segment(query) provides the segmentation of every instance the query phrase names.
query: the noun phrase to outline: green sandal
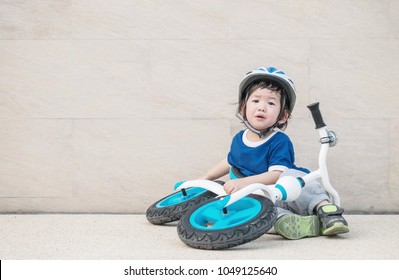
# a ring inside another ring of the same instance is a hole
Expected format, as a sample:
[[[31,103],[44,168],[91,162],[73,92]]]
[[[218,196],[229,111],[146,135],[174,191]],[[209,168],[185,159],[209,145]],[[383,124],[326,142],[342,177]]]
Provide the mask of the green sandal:
[[[306,237],[314,237],[319,235],[320,229],[320,224],[319,219],[316,215],[306,216],[302,216],[295,214],[287,214],[282,217],[278,219],[274,225],[275,231],[280,235],[288,239],[294,240],[299,239]]]
[[[320,207],[317,211],[317,215],[319,216],[320,220],[321,227],[320,234],[326,236],[341,234],[349,232],[348,224],[346,220],[343,218],[342,214],[344,211],[343,209],[337,206],[332,204],[327,204],[329,205],[324,205]]]

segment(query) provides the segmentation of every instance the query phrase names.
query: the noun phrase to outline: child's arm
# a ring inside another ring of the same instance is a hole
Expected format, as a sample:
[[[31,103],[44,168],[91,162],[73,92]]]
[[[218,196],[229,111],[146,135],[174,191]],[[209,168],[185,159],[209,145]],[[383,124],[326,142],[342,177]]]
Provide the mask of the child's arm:
[[[201,178],[199,179],[214,180],[218,179],[229,173],[230,166],[227,160],[227,158],[225,158],[215,166],[203,175],[199,177]]]
[[[244,178],[227,181],[224,185],[224,189],[228,195],[229,194],[230,194],[237,191],[242,188],[250,184],[255,183],[261,183],[267,185],[275,184],[279,178],[280,174],[281,176],[282,171],[280,171],[274,170],[257,175],[249,176]]]

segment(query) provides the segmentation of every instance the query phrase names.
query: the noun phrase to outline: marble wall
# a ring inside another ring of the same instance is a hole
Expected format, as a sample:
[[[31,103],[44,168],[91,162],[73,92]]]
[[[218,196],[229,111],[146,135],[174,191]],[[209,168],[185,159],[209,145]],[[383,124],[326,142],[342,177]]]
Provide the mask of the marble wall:
[[[293,118],[286,131],[295,144],[297,165],[317,168],[318,137],[306,105],[319,100],[326,124],[339,135],[339,144],[330,151],[328,161],[331,181],[340,194],[343,207],[350,212],[399,212],[399,4],[399,0],[283,0],[207,0],[199,1],[177,0],[0,0],[0,212],[143,213],[152,202],[171,192],[176,181],[196,178],[226,155],[232,135],[242,127],[234,117],[238,83],[248,70],[261,66],[273,65],[286,70],[296,83],[298,98]]]

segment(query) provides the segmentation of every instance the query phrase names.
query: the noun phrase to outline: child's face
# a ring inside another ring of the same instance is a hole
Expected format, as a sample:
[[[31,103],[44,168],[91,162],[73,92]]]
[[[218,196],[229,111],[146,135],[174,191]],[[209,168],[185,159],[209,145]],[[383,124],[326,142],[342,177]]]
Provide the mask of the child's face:
[[[265,130],[275,124],[280,113],[281,107],[281,99],[280,94],[276,92],[266,88],[257,88],[251,95],[248,100],[246,104],[246,117],[249,122],[255,129],[260,130]],[[285,117],[278,122],[282,123],[286,121]]]

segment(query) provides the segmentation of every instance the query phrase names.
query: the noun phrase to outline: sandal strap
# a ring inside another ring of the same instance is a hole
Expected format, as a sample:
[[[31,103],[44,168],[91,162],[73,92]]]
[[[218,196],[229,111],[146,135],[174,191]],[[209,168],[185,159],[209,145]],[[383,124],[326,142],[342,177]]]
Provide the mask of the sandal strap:
[[[344,211],[344,209],[335,205],[331,204],[327,204],[329,205],[324,205],[318,208],[317,215],[321,218],[327,217],[329,216],[342,215],[342,214]]]

